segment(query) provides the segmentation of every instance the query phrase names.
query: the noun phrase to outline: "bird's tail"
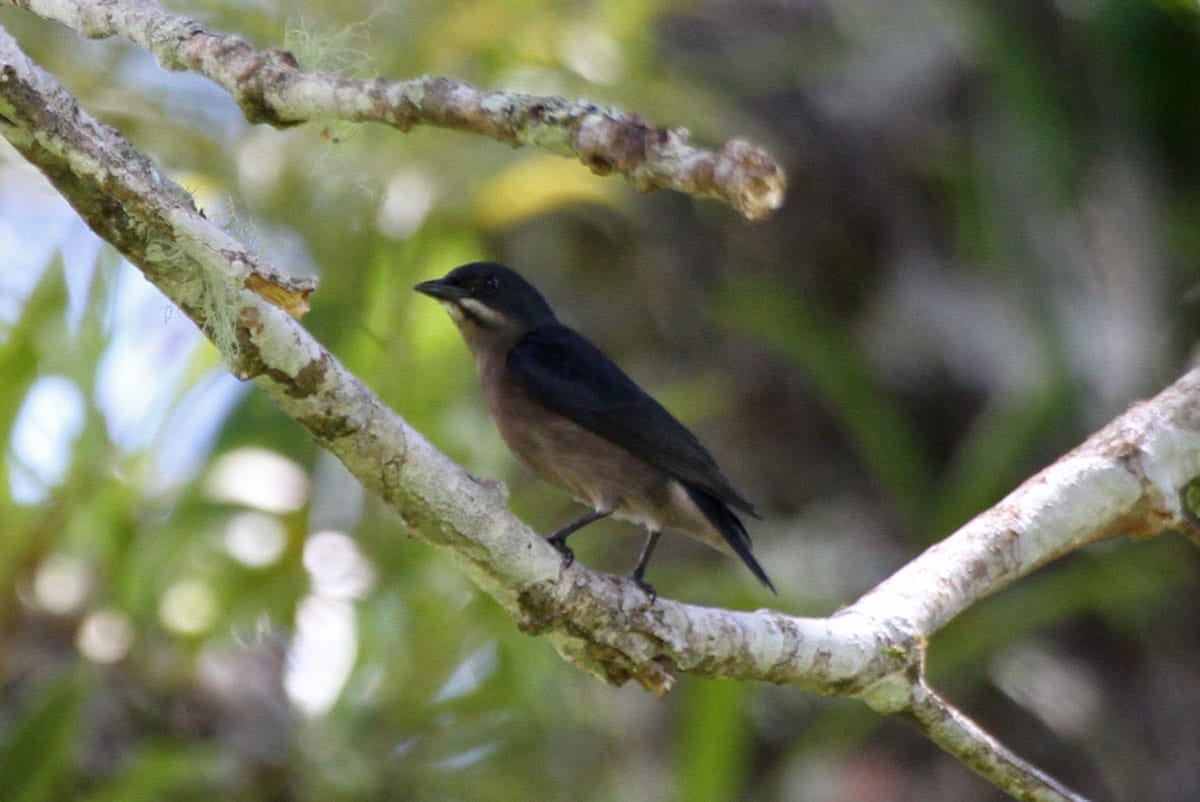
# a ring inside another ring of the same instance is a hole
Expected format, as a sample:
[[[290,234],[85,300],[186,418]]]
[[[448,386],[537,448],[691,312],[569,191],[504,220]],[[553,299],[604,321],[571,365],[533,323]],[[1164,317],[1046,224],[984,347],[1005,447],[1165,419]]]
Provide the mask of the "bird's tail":
[[[721,534],[724,539],[761,583],[777,595],[776,589],[752,553],[750,538],[743,524],[724,502],[703,490],[685,485],[688,495],[709,521]]]

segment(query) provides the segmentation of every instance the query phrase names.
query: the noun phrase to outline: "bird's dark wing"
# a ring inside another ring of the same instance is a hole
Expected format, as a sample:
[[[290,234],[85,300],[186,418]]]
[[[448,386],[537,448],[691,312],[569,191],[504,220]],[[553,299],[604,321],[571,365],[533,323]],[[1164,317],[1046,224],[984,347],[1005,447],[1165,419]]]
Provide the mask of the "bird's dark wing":
[[[596,347],[565,325],[555,324],[540,327],[524,335],[511,350],[506,360],[512,375],[537,402],[637,456],[655,468],[688,485],[698,487],[731,506],[756,516],[753,505],[738,493],[720,471],[710,454],[689,430],[644,391]]]

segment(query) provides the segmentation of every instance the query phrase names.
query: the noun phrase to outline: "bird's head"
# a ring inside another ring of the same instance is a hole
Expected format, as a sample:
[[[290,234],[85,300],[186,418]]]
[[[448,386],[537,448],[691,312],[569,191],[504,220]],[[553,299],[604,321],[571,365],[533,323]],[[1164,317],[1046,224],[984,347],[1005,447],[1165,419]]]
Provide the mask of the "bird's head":
[[[539,292],[516,272],[500,264],[477,262],[457,267],[442,278],[423,282],[415,286],[415,290],[438,300],[449,313],[471,346],[508,340],[543,325],[555,322],[554,313]]]

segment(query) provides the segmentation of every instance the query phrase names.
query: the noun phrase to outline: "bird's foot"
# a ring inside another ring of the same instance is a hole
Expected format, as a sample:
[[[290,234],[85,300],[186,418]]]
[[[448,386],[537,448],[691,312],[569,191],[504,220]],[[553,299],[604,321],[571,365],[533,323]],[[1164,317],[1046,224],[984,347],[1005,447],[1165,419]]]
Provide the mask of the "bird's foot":
[[[573,551],[567,546],[565,537],[561,537],[557,534],[553,534],[545,540],[563,556],[563,568],[569,567],[574,561],[575,557]]]
[[[653,605],[657,598],[657,590],[639,574],[633,571],[627,578],[632,582],[646,594],[649,600],[649,605]]]

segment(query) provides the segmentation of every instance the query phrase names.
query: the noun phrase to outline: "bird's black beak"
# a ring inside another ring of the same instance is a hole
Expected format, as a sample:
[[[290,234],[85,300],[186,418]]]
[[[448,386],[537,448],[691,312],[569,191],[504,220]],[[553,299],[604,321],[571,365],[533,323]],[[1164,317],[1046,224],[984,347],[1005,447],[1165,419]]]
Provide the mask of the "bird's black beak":
[[[413,290],[439,300],[454,301],[467,297],[468,293],[463,287],[449,284],[443,279],[435,279],[416,284]]]

